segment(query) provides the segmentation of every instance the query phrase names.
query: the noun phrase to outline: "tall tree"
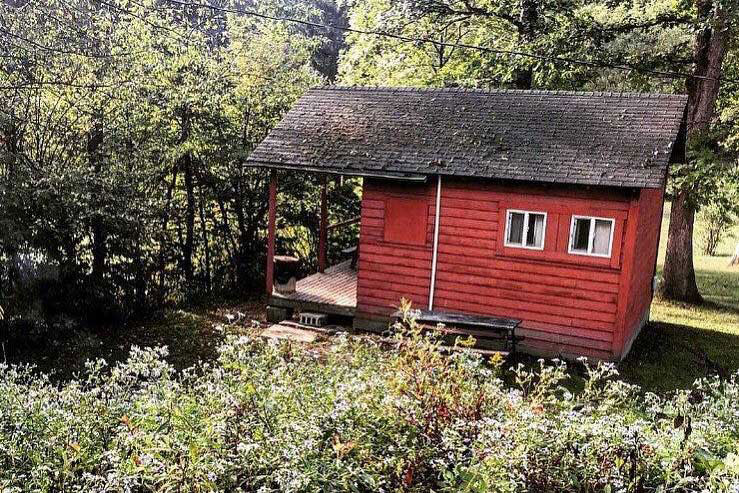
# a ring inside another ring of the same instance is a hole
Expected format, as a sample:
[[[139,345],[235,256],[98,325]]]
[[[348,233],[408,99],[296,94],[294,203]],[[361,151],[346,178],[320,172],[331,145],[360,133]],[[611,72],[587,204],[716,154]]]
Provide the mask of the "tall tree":
[[[80,315],[102,306],[128,313],[138,310],[145,301],[152,304],[196,299],[204,293],[245,294],[262,282],[266,182],[262,173],[242,166],[244,158],[307,88],[323,81],[312,65],[322,32],[310,33],[293,25],[238,13],[245,5],[229,0],[212,8],[151,0],[93,3],[80,0],[53,0],[0,5],[0,133],[0,297],[6,310],[23,304],[11,302],[16,277],[6,266],[18,256],[50,265],[64,274],[64,280],[42,279],[58,287],[58,305]],[[250,3],[250,8],[264,14],[317,19],[320,15],[312,0],[268,0]],[[284,194],[288,202],[300,201],[309,183],[297,181]],[[31,278],[47,275],[31,265]],[[299,218],[305,223],[312,221],[312,214]]]
[[[714,120],[717,100],[721,83],[723,63],[732,38],[736,12],[735,1],[724,2],[717,0],[699,0],[695,3],[697,27],[693,43],[693,73],[687,80],[688,104],[686,122],[688,145],[694,147],[706,145],[706,137]],[[664,268],[664,281],[661,287],[661,294],[668,299],[697,303],[703,301],[697,286],[693,260],[693,237],[694,221],[697,203],[694,194],[694,182],[690,178],[690,172],[695,170],[694,166],[683,167],[684,178],[676,190],[671,209],[667,250]]]

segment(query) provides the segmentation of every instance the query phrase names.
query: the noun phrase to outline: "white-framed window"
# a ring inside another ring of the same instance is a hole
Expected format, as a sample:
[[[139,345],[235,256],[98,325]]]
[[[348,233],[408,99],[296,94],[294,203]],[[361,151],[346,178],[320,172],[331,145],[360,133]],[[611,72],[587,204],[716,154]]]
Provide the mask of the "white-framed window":
[[[522,248],[538,250],[543,250],[545,239],[547,214],[544,212],[538,212],[508,209],[507,213],[505,237],[504,245],[508,247]]]
[[[610,257],[612,252],[612,246],[615,223],[615,219],[597,217],[572,215],[569,246],[568,252],[572,254],[605,257]]]

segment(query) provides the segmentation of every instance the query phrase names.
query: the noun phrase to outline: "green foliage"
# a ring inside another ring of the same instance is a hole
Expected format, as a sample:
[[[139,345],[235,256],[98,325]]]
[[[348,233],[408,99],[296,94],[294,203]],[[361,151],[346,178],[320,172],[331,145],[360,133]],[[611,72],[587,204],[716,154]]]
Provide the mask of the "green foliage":
[[[503,384],[498,360],[489,363],[460,345],[448,355],[434,335],[420,331],[410,311],[391,341],[378,342],[341,336],[326,345],[309,348],[245,337],[230,337],[220,351],[220,360],[178,374],[164,360],[166,349],[133,350],[127,362],[108,370],[102,361],[91,363],[85,375],[58,387],[26,367],[2,366],[0,379],[0,487],[7,491],[446,491],[734,491],[739,484],[739,407],[739,381],[701,380],[692,389],[661,397],[650,393],[637,398],[638,389],[619,381],[612,365],[586,365],[584,390],[572,392],[561,386],[567,377],[564,363],[513,369],[513,388]]]
[[[347,38],[348,47],[341,60],[341,80],[347,84],[423,86],[503,87],[559,89],[646,90],[675,91],[683,81],[667,82],[642,75],[609,68],[609,65],[628,65],[647,70],[672,70],[682,62],[690,41],[692,18],[688,8],[678,2],[658,0],[639,2],[590,2],[575,0],[534,2],[474,0],[470,1],[448,0],[372,0],[358,3],[351,9],[350,26],[361,31],[390,33],[408,38],[404,40],[380,37],[370,34],[352,33]],[[475,45],[491,51],[484,51],[452,45]],[[509,52],[530,53],[534,57],[520,56]],[[575,63],[564,62],[565,58],[583,62]],[[419,39],[436,42],[414,42],[408,40]]]
[[[704,255],[716,255],[717,248],[725,238],[731,237],[731,230],[737,223],[737,216],[739,213],[739,196],[735,188],[732,193],[733,197],[727,195],[712,201],[702,207],[699,213],[702,226],[698,231]]]
[[[99,321],[157,306],[246,293],[263,287],[267,173],[243,166],[244,159],[305,90],[324,81],[313,67],[321,33],[307,33],[292,25],[203,8],[160,8],[159,2],[149,1],[100,3],[57,1],[0,6],[6,29],[17,37],[3,45],[5,55],[0,62],[0,296],[10,322],[62,309],[71,316]],[[305,243],[306,268],[315,263],[318,194],[315,179],[286,174],[280,176],[281,201],[287,205],[290,226],[301,232],[296,242]],[[253,10],[265,14],[312,18],[318,14],[313,1],[270,0],[253,5]],[[332,209],[332,222],[356,216],[359,198],[352,187],[333,187],[331,198],[343,204]],[[39,284],[62,286],[51,300],[36,288]],[[288,235],[279,234],[280,248],[293,248]],[[30,305],[22,294],[37,292]],[[41,310],[27,309],[43,299]],[[354,238],[334,238],[343,245]],[[235,9],[236,4],[228,1],[221,6]]]
[[[689,142],[688,153],[688,163],[674,165],[671,171],[672,179],[667,192],[675,193],[680,190],[689,190],[692,206],[698,209],[700,216],[700,227],[696,229],[704,255],[713,255],[726,234],[729,234],[739,212],[739,168],[736,164],[736,152],[726,128],[697,135]]]

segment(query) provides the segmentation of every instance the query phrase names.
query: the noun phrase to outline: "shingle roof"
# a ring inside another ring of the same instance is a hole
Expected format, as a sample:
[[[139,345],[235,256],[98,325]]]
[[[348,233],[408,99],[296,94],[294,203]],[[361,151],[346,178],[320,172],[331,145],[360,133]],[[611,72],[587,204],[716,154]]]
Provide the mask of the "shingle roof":
[[[323,88],[308,91],[247,159],[248,165],[369,176],[375,175],[417,178],[435,174],[541,182],[655,188],[662,187],[684,114],[687,97],[679,95],[542,91],[369,88]]]

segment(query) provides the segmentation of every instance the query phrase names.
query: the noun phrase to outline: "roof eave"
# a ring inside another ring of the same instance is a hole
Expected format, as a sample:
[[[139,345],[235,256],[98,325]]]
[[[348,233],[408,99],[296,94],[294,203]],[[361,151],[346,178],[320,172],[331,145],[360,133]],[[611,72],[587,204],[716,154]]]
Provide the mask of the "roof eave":
[[[251,160],[247,159],[244,164],[249,167],[284,170],[300,171],[309,173],[313,173],[335,175],[385,179],[406,181],[419,182],[423,182],[427,181],[428,176],[424,174],[416,174],[392,172],[372,171],[365,171],[353,169],[341,169],[325,167],[311,167],[300,164],[288,163],[277,163],[266,161]]]

